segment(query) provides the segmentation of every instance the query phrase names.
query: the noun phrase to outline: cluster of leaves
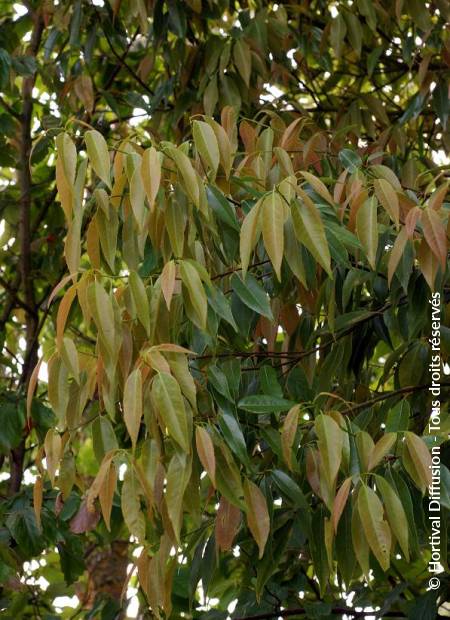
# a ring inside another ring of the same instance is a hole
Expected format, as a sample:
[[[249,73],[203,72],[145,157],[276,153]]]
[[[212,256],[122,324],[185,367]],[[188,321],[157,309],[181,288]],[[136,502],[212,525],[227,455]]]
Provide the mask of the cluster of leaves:
[[[57,186],[68,227],[64,250],[69,271],[51,297],[70,284],[60,300],[56,317],[56,349],[49,359],[49,400],[59,422],[47,433],[43,446],[49,480],[61,490],[62,502],[69,501],[74,485],[85,495],[79,512],[95,514],[97,497],[106,528],[110,530],[113,505],[120,505],[124,524],[141,549],[137,563],[139,583],[155,615],[173,613],[172,583],[180,554],[191,559],[190,594],[178,611],[197,605],[196,586],[201,577],[204,593],[226,602],[229,583],[220,564],[249,565],[247,588],[254,593],[256,605],[261,605],[266,591],[289,589],[313,568],[323,601],[336,573],[341,590],[389,570],[392,562],[405,570],[412,554],[416,561],[427,561],[413,511],[431,481],[431,458],[424,438],[418,436],[415,408],[428,400],[424,390],[432,350],[422,337],[430,321],[426,288],[443,290],[447,266],[445,185],[436,187],[432,178],[421,194],[406,193],[392,168],[384,166],[381,153],[364,159],[346,147],[334,154],[331,143],[312,174],[305,169],[312,151],[298,148],[311,131],[301,116],[286,126],[281,115],[265,116],[256,126],[244,120],[238,128],[246,151],[237,152],[238,129],[232,108],[224,108],[221,125],[210,117],[192,122],[193,147],[165,142],[145,148],[128,138],[116,145],[112,164],[106,141],[95,129],[84,133],[85,156],[78,162],[76,146],[67,133],[58,134]],[[92,484],[78,484],[75,447],[91,425],[93,450],[100,468]],[[336,181],[327,185],[318,177],[325,162]],[[39,516],[44,490],[41,482],[35,486],[35,507]],[[236,541],[247,557],[237,560],[229,552]],[[64,329],[75,320],[81,336],[71,338]],[[239,612],[249,603],[247,594],[238,597]],[[420,295],[424,300],[419,315],[412,299]],[[415,314],[415,323],[401,321],[403,312]],[[93,194],[84,200],[88,172]],[[116,476],[122,465],[127,468],[122,482]],[[448,351],[447,328],[443,330],[444,352]],[[373,364],[385,355],[387,359],[382,369]],[[93,517],[84,523],[87,530],[99,520]],[[445,417],[441,441],[447,436]]]
[[[429,386],[430,291],[441,292],[442,362],[449,354],[447,169],[432,160],[437,152],[448,149],[448,2],[358,2],[238,3],[190,1],[55,2],[34,0],[23,4],[3,1],[0,25],[0,137],[2,245],[0,337],[5,344],[1,358],[0,457],[9,474],[0,510],[0,572],[9,616],[53,618],[53,598],[76,592],[82,605],[93,606],[77,581],[86,582],[87,549],[127,540],[135,554],[141,606],[156,615],[226,618],[228,605],[235,600],[234,618],[295,608],[311,617],[348,616],[350,606],[380,607],[380,613],[432,619],[446,591],[425,592],[430,533],[423,494],[430,480]],[[446,559],[450,474],[442,464],[442,550]],[[99,599],[85,617],[115,617],[120,602]],[[51,583],[45,592],[23,572],[23,561],[42,560],[32,574]],[[448,439],[448,416],[444,406],[439,443]],[[38,372],[47,366],[49,381],[36,390]],[[22,483],[23,471],[38,475],[32,487]],[[31,375],[39,344],[43,360]]]

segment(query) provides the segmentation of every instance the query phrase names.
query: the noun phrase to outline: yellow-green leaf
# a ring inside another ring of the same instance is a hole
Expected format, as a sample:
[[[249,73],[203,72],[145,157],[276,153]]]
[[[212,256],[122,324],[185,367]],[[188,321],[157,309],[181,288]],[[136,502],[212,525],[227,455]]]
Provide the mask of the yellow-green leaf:
[[[98,177],[111,189],[110,168],[110,161],[108,149],[105,139],[97,130],[88,130],[85,134],[85,142],[89,159]]]
[[[207,299],[205,291],[198,272],[192,264],[186,261],[180,261],[179,265],[180,269],[180,275],[183,283],[188,293],[190,301],[195,312],[200,329],[206,329],[207,311]]]
[[[386,179],[375,179],[374,186],[377,197],[383,207],[389,215],[392,220],[396,225],[397,229],[399,228],[400,209],[399,202],[396,192],[391,184]]]
[[[163,294],[168,310],[170,310],[171,301],[174,293],[176,278],[176,263],[172,260],[165,264],[161,274],[161,290]]]
[[[378,233],[377,210],[377,203],[375,198],[371,197],[363,203],[363,205],[358,209],[356,217],[356,230],[358,238],[364,249],[369,263],[372,269],[376,270],[376,257],[378,245]]]
[[[194,169],[188,157],[179,149],[172,147],[166,147],[165,152],[172,158],[176,165],[176,166],[180,173],[187,193],[189,197],[198,208],[200,204],[200,197],[198,184]]]
[[[284,209],[280,195],[274,190],[263,200],[262,215],[262,232],[265,247],[273,266],[278,279],[281,280],[281,266],[284,249]]]
[[[320,196],[330,204],[330,205],[335,206],[335,203],[329,191],[323,182],[318,178],[312,174],[306,171],[301,171],[300,173],[304,178],[311,186],[319,196]]]
[[[184,453],[175,452],[170,461],[167,472],[166,501],[168,513],[176,539],[180,543],[180,532],[182,523],[183,509],[183,497],[191,475],[191,457]]]
[[[141,508],[140,501],[141,489],[134,469],[129,465],[124,477],[121,493],[121,507],[124,520],[131,534],[137,538],[139,542],[143,542],[145,538],[145,519]]]
[[[262,202],[260,199],[252,208],[245,218],[242,223],[240,235],[240,247],[241,265],[244,277],[247,271],[251,254],[259,238],[261,231],[261,214]]]
[[[123,403],[124,421],[132,442],[133,449],[135,448],[139,432],[140,425],[143,412],[142,385],[142,377],[140,369],[135,369],[127,378],[124,389]]]
[[[314,427],[318,438],[318,447],[328,484],[333,487],[338,473],[342,458],[343,438],[343,432],[333,418],[328,415],[320,414],[315,419]]]
[[[161,163],[160,156],[154,147],[145,150],[142,157],[141,170],[143,185],[150,207],[153,208],[160,185],[161,179]]]
[[[358,494],[357,505],[360,518],[367,542],[378,561],[381,567],[384,571],[388,570],[390,563],[391,533],[388,523],[383,519],[383,506],[380,500],[374,491],[366,485],[362,485]]]
[[[244,496],[246,507],[246,513],[248,526],[259,548],[259,558],[262,558],[270,530],[270,518],[265,497],[257,485],[249,480],[244,480]]]
[[[368,471],[372,470],[373,468],[377,466],[386,455],[395,443],[397,436],[396,432],[388,432],[390,433],[385,433],[375,445],[369,457],[368,464]]]
[[[188,412],[184,406],[183,399],[179,385],[175,378],[166,373],[158,373],[154,379],[152,387],[152,397],[159,414],[165,425],[169,434],[186,453],[190,453],[190,426],[188,423]]]
[[[130,271],[129,278],[129,284],[132,298],[136,307],[136,311],[138,319],[144,327],[148,336],[150,335],[150,310],[149,303],[145,287],[139,275],[134,271]]]
[[[52,429],[49,429],[44,440],[44,446],[47,470],[52,486],[55,486],[55,481],[56,471],[58,468],[62,453],[62,442],[60,434],[56,431]]]
[[[392,487],[383,477],[377,475],[376,484],[381,494],[383,501],[388,521],[392,531],[398,542],[407,562],[409,562],[409,528],[407,518],[401,501]]]
[[[411,432],[405,432],[405,442],[403,458],[404,465],[413,480],[423,493],[427,487],[432,484],[432,480],[431,465],[432,465],[431,456],[427,446],[422,438]]]
[[[298,240],[308,249],[316,260],[324,269],[330,277],[332,277],[331,264],[331,259],[328,245],[323,224],[318,209],[305,194],[302,203],[296,200],[293,201],[291,213],[294,226],[294,230]]]
[[[214,132],[210,125],[203,121],[194,120],[193,125],[193,134],[195,145],[205,167],[213,172],[213,176],[215,177],[220,161],[220,155],[218,143]]]

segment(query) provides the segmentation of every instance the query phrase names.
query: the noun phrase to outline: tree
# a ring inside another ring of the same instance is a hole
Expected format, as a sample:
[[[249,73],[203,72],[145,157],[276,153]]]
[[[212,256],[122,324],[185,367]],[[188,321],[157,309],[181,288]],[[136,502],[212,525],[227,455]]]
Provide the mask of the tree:
[[[449,50],[444,27],[449,15],[448,2],[359,2],[235,3],[190,1],[78,2],[5,3],[0,29],[0,121],[3,131],[1,213],[3,231],[1,333],[3,338],[0,449],[2,454],[1,563],[5,617],[55,617],[56,596],[77,594],[82,618],[112,618],[125,614],[127,581],[137,588],[141,617],[359,617],[378,607],[380,617],[432,618],[445,615],[446,577],[438,589],[427,591],[432,528],[427,512],[432,448],[441,448],[441,561],[445,569],[449,502],[447,379],[442,367],[448,360],[448,167],[442,158],[448,147],[448,98]],[[430,365],[440,373],[440,412],[432,391]],[[429,429],[432,405],[440,429]],[[429,339],[440,319],[440,342]],[[56,617],[71,617],[67,607]]]

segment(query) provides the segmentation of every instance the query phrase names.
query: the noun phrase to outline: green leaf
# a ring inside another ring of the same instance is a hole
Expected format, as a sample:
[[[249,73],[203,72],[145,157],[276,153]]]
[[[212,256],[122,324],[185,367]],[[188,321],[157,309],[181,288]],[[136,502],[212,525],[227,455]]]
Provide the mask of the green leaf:
[[[16,403],[10,402],[2,398],[0,402],[0,452],[4,454],[8,454],[10,450],[16,447],[20,443],[25,422],[23,408],[20,408]]]
[[[274,320],[270,306],[269,299],[264,289],[260,286],[255,278],[251,274],[247,274],[244,280],[235,273],[231,278],[231,284],[235,293],[245,305],[257,313],[266,317],[271,320]]]
[[[234,208],[231,205],[222,192],[212,185],[208,185],[206,188],[206,192],[208,203],[219,220],[233,229],[239,232],[240,228],[236,216]]]
[[[280,412],[289,410],[295,403],[286,399],[267,395],[251,395],[243,398],[239,401],[238,406],[239,408],[251,413],[260,414],[278,413]]]
[[[342,149],[339,153],[339,160],[345,169],[352,173],[357,171],[362,165],[362,161],[359,155],[355,151],[348,149]]]
[[[243,433],[238,421],[232,414],[221,412],[219,419],[219,425],[226,443],[232,451],[245,466],[251,469],[251,464],[246,444]]]
[[[98,462],[101,463],[106,453],[118,448],[118,444],[114,429],[109,419],[104,416],[97,416],[92,423],[92,437],[94,454]]]

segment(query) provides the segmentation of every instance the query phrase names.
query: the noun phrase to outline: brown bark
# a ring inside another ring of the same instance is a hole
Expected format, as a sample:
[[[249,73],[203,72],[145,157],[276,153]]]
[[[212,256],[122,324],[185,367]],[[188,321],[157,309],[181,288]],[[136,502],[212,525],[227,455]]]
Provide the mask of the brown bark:
[[[25,344],[24,361],[20,383],[22,388],[26,390],[33,369],[37,362],[37,354],[38,342],[35,336],[38,328],[38,319],[32,274],[31,251],[31,229],[32,181],[29,162],[32,145],[31,131],[33,111],[32,91],[35,83],[35,75],[23,78],[22,89],[22,111],[20,118],[18,185],[20,191],[19,210],[19,237],[20,251],[18,284],[22,287],[24,303],[26,307],[25,314]],[[20,489],[23,472],[23,464],[25,452],[25,437],[18,447],[11,452],[10,459],[10,471],[11,475],[9,488],[10,494],[17,493]],[[34,24],[28,54],[32,56],[36,56],[42,38],[43,24],[42,16],[37,12],[32,15]]]

